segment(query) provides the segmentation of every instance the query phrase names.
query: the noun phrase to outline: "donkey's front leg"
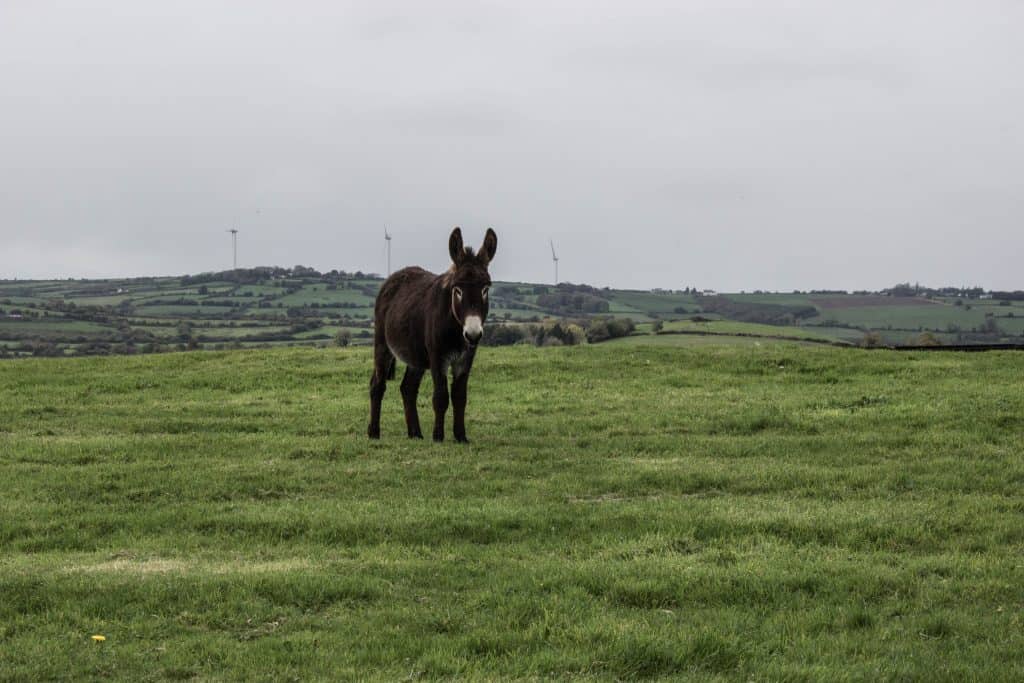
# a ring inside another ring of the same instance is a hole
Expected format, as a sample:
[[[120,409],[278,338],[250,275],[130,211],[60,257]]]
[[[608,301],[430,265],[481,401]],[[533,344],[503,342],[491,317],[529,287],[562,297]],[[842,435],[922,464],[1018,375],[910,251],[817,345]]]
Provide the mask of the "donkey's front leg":
[[[439,364],[433,364],[432,373],[432,377],[434,386],[433,399],[433,406],[435,414],[435,420],[433,434],[433,441],[440,442],[444,440],[444,433],[445,417],[449,404],[449,397],[447,381],[447,377],[442,367],[438,367]]]
[[[467,401],[468,382],[469,372],[454,377],[451,394],[453,407],[454,419],[454,436],[456,441],[466,443],[468,442],[465,429],[465,409]]]
[[[424,374],[424,370],[411,367],[407,367],[401,386],[401,391],[408,434],[409,438],[423,438],[420,426],[416,403],[421,380]]]

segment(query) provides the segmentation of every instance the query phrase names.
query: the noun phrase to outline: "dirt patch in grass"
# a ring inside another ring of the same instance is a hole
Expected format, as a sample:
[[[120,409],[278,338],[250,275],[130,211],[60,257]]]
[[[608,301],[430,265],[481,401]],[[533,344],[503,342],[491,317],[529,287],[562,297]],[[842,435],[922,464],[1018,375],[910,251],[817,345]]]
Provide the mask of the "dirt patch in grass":
[[[68,572],[115,573],[132,573],[136,574],[201,572],[207,574],[283,572],[297,569],[308,568],[311,564],[306,560],[295,558],[285,560],[258,562],[237,561],[233,562],[199,562],[162,558],[135,559],[127,558],[119,558],[91,564],[73,564],[63,568]]]

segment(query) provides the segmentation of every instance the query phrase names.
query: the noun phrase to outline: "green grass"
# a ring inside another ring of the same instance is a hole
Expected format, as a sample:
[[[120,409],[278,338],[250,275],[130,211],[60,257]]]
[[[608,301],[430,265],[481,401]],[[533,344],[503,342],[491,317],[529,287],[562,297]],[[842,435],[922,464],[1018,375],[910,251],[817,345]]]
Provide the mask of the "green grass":
[[[610,343],[590,347],[481,349],[471,383],[468,446],[405,440],[397,382],[388,387],[381,443],[364,438],[369,350],[303,349],[8,362],[0,364],[0,671],[1,679],[254,680],[595,678],[603,680],[674,676],[711,680],[1017,680],[1024,676],[1024,552],[1021,357],[1013,354],[895,353],[770,342],[744,346],[654,347]],[[429,381],[420,400],[426,425]]]
[[[696,322],[688,320],[665,322],[663,329],[667,332],[703,332],[717,334],[730,334],[759,335],[769,337],[786,337],[800,339],[815,339],[825,341],[841,341],[844,337],[834,333],[829,328],[813,328],[793,326],[771,325],[723,320],[707,322]],[[856,332],[858,337],[863,336],[863,332]]]
[[[353,303],[371,307],[375,304],[373,297],[369,297],[361,291],[347,288],[341,288],[334,290],[328,290],[325,285],[314,285],[305,287],[297,292],[276,298],[275,303],[281,302],[286,306],[301,306],[316,303],[320,305],[335,305],[343,303]]]
[[[985,310],[974,306],[969,311],[964,307],[934,303],[929,304],[898,306],[871,306],[822,309],[819,316],[809,320],[816,323],[831,321],[877,329],[889,327],[904,329],[914,329],[918,328],[944,330],[951,324],[957,325],[966,331],[979,326],[984,322]]]
[[[218,317],[240,312],[241,309],[229,306],[213,305],[208,304],[190,305],[168,304],[164,305],[152,305],[139,308],[139,312],[147,316],[180,318],[187,317]]]
[[[679,347],[760,346],[774,343],[774,340],[748,336],[718,335],[658,335],[640,334],[610,340],[600,343],[603,345],[642,346]]]
[[[723,293],[728,299],[740,302],[797,306],[812,306],[815,304],[811,301],[813,295],[781,293],[764,293],[760,294],[748,293]]]
[[[241,337],[251,335],[265,335],[279,333],[288,330],[288,327],[282,326],[254,326],[250,327],[240,326],[235,327],[197,327],[193,328],[193,334],[197,336],[224,337]],[[175,335],[178,331],[173,328]]]
[[[81,333],[91,333],[108,332],[116,329],[115,327],[87,321],[69,319],[57,316],[49,316],[40,318],[18,319],[0,319],[0,334],[7,332],[22,333],[51,333],[71,335]]]
[[[699,309],[694,299],[691,295],[646,292],[642,291],[616,290],[611,294],[612,312],[623,312],[638,311],[642,314],[652,312],[662,314],[672,314],[676,308],[681,307],[686,308],[689,312]]]

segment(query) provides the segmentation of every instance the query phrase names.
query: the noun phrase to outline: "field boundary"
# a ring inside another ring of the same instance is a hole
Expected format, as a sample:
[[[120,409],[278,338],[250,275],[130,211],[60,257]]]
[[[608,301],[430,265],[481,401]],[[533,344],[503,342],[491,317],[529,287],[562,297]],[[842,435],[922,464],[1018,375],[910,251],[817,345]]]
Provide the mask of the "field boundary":
[[[1007,350],[1016,351],[1024,351],[1024,344],[952,344],[930,345],[910,345],[888,346],[864,347],[862,348],[875,349],[874,348],[902,351],[957,351],[970,352],[993,351]]]
[[[705,336],[742,337],[813,343],[831,346],[856,348],[855,344],[818,338],[760,334],[747,332],[720,332],[693,330],[669,330],[655,333],[654,336],[688,335]],[[649,336],[641,333],[630,336]]]
[[[893,345],[861,346],[857,344],[813,338],[736,332],[732,333],[691,330],[671,330],[654,333],[654,336],[685,335],[758,338],[785,341],[804,342],[844,348],[859,348],[871,350],[920,351],[955,351],[974,352],[1007,350],[1018,351],[1024,351],[1024,344],[1007,343],[1003,344],[954,344],[932,345]],[[649,336],[642,334],[634,334],[633,336]]]

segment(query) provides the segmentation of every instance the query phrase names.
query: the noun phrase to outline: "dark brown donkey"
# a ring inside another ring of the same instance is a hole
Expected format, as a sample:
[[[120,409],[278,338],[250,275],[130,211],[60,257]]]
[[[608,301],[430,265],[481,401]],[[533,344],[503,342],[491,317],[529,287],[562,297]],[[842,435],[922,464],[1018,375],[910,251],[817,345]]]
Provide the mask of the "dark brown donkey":
[[[449,405],[447,374],[450,367],[453,377],[451,399],[454,409],[454,438],[460,442],[467,442],[464,420],[469,375],[488,311],[488,292],[491,282],[487,267],[496,253],[497,237],[492,229],[487,230],[483,245],[478,253],[464,247],[460,228],[456,227],[449,238],[449,250],[453,264],[445,274],[435,275],[419,267],[409,267],[392,274],[381,287],[375,303],[374,369],[370,384],[370,418],[368,436],[375,439],[380,437],[380,411],[387,380],[395,377],[396,357],[408,365],[400,387],[409,438],[422,438],[416,404],[419,387],[424,374],[429,369],[433,378],[434,441],[443,441],[445,415]]]

